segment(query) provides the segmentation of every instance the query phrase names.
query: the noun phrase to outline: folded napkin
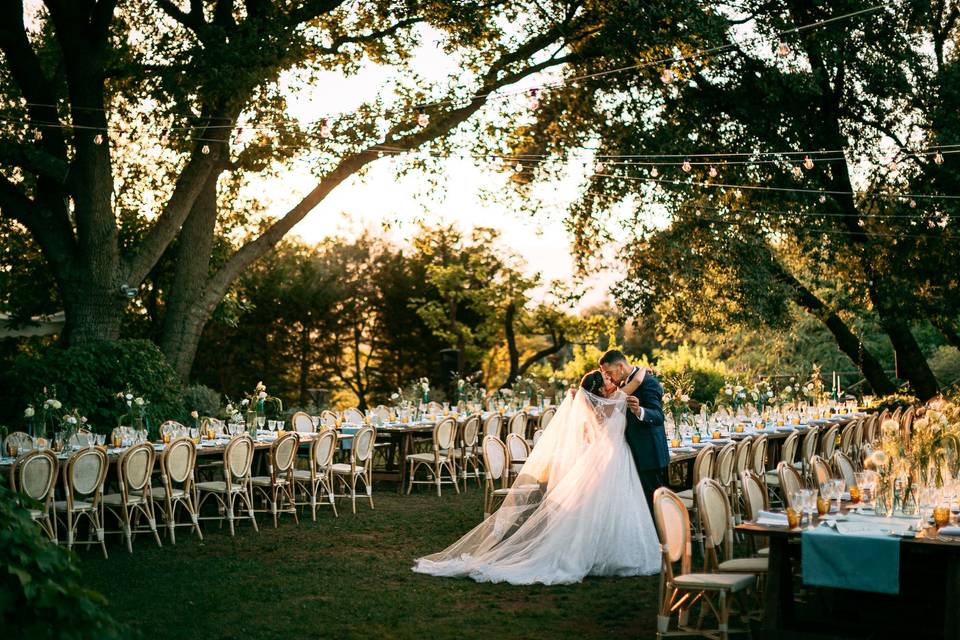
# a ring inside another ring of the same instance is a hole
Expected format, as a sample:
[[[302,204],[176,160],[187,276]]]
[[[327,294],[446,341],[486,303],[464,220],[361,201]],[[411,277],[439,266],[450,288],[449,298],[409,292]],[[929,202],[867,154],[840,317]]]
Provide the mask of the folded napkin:
[[[765,525],[784,526],[788,526],[788,519],[786,513],[779,513],[761,510],[756,521],[757,524]]]
[[[960,526],[946,526],[939,529],[939,535],[946,536],[960,536]]]

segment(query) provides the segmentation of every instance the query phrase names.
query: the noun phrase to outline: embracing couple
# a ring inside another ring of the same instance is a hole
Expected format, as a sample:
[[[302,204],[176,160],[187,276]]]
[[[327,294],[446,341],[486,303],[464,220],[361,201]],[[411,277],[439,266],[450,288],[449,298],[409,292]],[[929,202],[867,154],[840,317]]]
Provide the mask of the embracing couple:
[[[578,582],[586,576],[612,576],[649,575],[659,572],[660,560],[659,542],[651,515],[652,493],[665,484],[669,460],[662,407],[662,387],[650,370],[630,365],[621,351],[609,351],[600,359],[600,368],[586,375],[577,390],[565,399],[516,476],[499,509],[445,551],[418,559],[413,571],[439,576],[470,577],[477,581],[556,584]]]

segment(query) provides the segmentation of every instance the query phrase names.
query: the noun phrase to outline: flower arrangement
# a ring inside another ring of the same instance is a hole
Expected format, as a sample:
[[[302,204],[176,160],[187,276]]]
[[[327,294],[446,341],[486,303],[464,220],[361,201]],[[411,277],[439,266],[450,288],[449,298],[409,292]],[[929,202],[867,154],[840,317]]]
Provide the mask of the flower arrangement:
[[[480,383],[483,375],[483,371],[478,371],[473,374],[463,377],[456,378],[456,402],[482,401],[486,393]]]
[[[816,404],[820,402],[824,394],[824,386],[820,364],[814,364],[811,369],[811,373],[807,381],[802,388],[803,398],[811,404]]]
[[[537,383],[532,377],[518,377],[511,386],[512,391],[514,396],[523,399],[525,396],[528,400],[532,400],[541,392]]]
[[[120,414],[117,421],[119,427],[123,425],[125,418],[129,418],[129,426],[138,429],[146,428],[150,431],[150,426],[146,414],[146,408],[150,401],[137,394],[128,386],[125,390],[117,393],[116,397],[120,406]],[[153,439],[156,435],[151,433],[149,438]]]
[[[771,402],[776,395],[773,390],[769,382],[765,380],[761,380],[753,385],[750,391],[750,397],[758,413],[762,414],[765,406]]]
[[[413,385],[413,395],[425,404],[430,401],[430,387],[429,378],[423,377]]]
[[[716,399],[715,405],[718,407],[726,407],[731,409],[735,412],[743,405],[747,397],[746,389],[735,380],[725,382]]]
[[[666,375],[663,379],[664,393],[662,399],[664,410],[670,414],[673,420],[674,428],[674,435],[675,439],[680,439],[680,426],[690,410],[690,398],[694,388],[693,380],[689,373],[684,372],[674,375]]]
[[[259,415],[265,416],[269,413],[271,416],[275,417],[282,413],[283,409],[282,401],[279,398],[268,395],[266,387],[262,381],[258,381],[252,394],[246,397],[241,400],[241,408],[247,411],[254,411]]]

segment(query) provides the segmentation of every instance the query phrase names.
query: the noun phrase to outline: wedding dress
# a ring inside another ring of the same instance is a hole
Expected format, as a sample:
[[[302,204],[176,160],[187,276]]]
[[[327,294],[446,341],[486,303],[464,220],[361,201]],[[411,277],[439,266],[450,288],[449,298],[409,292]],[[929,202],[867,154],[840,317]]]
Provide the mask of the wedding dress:
[[[520,472],[501,508],[445,551],[417,559],[415,572],[448,577],[469,577],[480,582],[507,582],[513,584],[567,584],[581,581],[586,576],[632,576],[658,573],[661,559],[658,538],[624,434],[626,422],[626,396],[618,391],[614,397],[602,398],[581,389],[562,403]]]

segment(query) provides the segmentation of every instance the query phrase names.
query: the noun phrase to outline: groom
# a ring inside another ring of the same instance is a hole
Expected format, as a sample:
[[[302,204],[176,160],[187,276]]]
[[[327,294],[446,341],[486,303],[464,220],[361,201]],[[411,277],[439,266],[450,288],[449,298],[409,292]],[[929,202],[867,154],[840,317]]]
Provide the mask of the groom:
[[[663,388],[651,371],[629,364],[624,354],[618,350],[612,350],[605,353],[599,361],[601,371],[615,384],[622,387],[639,375],[640,385],[627,399],[628,412],[625,436],[634,459],[651,515],[653,515],[653,495],[656,489],[667,484],[667,468],[669,464],[669,452],[664,427],[664,416],[662,406]]]

